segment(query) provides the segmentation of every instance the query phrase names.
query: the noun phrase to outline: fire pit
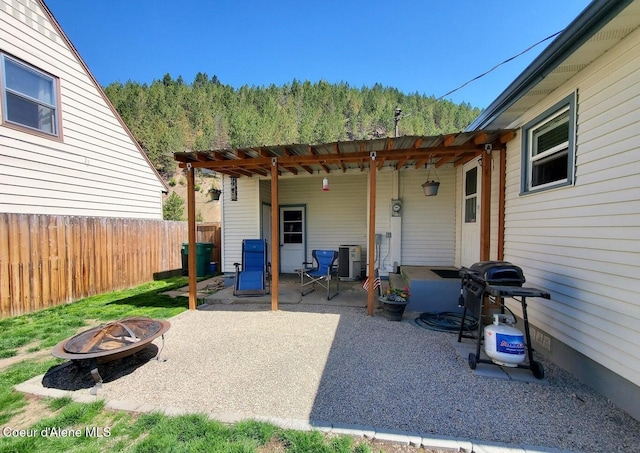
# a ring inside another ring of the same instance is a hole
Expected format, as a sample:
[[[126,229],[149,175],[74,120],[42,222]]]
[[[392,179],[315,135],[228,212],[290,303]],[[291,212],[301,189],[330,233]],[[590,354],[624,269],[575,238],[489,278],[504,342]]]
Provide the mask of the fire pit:
[[[102,378],[99,374],[97,364],[129,356],[149,346],[152,341],[161,335],[164,342],[164,334],[170,327],[170,323],[166,321],[144,317],[131,317],[96,327],[64,340],[57,344],[52,350],[52,355],[59,358],[68,359],[77,364],[83,361],[90,361],[91,373],[96,385],[90,392],[96,394],[102,383]]]

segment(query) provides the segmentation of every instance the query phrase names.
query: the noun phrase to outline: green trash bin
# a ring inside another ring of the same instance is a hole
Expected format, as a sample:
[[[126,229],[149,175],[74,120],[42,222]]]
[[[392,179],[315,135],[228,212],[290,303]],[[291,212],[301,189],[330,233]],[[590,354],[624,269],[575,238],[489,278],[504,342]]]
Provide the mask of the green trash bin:
[[[210,274],[210,264],[213,247],[213,243],[197,242],[196,245],[196,277],[202,277]],[[188,256],[189,250],[188,243],[182,243],[182,275],[188,275]]]

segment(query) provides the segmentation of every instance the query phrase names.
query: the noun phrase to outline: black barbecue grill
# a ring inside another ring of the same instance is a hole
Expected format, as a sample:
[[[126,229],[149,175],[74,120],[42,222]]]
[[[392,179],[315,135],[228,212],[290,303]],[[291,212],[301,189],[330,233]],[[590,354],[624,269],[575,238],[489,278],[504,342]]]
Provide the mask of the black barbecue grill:
[[[531,344],[526,306],[526,297],[539,297],[550,299],[550,293],[534,288],[521,286],[525,283],[525,278],[521,268],[506,261],[483,261],[474,264],[469,268],[460,269],[461,283],[461,295],[460,305],[464,307],[461,326],[458,338],[459,343],[463,337],[477,339],[476,352],[469,354],[468,361],[470,369],[475,369],[478,363],[494,363],[490,360],[481,359],[480,354],[483,332],[482,318],[485,299],[492,295],[494,301],[498,298],[512,298],[521,301],[528,358],[528,365],[518,365],[519,368],[529,368],[537,379],[541,379],[545,376],[541,363],[533,361],[533,350]],[[468,309],[479,319],[476,336],[464,334],[463,328]]]

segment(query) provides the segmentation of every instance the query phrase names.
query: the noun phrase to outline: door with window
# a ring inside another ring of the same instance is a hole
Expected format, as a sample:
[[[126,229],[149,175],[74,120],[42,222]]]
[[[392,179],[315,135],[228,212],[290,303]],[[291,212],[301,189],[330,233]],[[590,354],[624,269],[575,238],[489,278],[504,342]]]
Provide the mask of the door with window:
[[[463,166],[462,214],[461,260],[461,266],[469,267],[480,260],[480,216],[481,170],[478,158],[468,163]]]
[[[302,268],[302,262],[305,261],[306,245],[305,216],[305,206],[280,207],[280,269],[282,273],[292,273],[296,270]]]

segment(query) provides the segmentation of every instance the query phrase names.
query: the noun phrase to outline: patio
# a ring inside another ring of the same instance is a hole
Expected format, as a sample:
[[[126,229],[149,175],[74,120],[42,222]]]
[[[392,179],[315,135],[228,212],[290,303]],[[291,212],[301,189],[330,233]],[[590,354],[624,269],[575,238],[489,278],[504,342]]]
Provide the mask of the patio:
[[[422,329],[413,322],[417,313],[406,313],[402,322],[391,322],[380,316],[363,316],[368,296],[358,282],[341,284],[341,294],[327,303],[321,290],[304,297],[301,302],[283,303],[279,311],[272,311],[267,297],[264,302],[208,303],[174,317],[159,358],[167,361],[142,361],[123,374],[104,364],[105,384],[96,397],[105,399],[108,407],[136,411],[162,411],[172,414],[199,412],[228,423],[252,417],[299,429],[314,428],[433,446],[482,450],[482,445],[507,444],[519,451],[532,451],[530,446],[582,451],[630,451],[640,446],[640,424],[587,387],[580,384],[567,373],[543,359],[546,377],[539,382],[524,369],[510,376],[494,365],[479,365],[476,374],[467,366],[464,346],[457,344],[457,335]],[[21,391],[52,396],[71,395],[74,399],[89,401],[95,398],[89,395],[90,377],[86,387],[72,389],[44,388],[41,375],[18,387]],[[46,374],[69,372],[70,367],[64,364]]]

